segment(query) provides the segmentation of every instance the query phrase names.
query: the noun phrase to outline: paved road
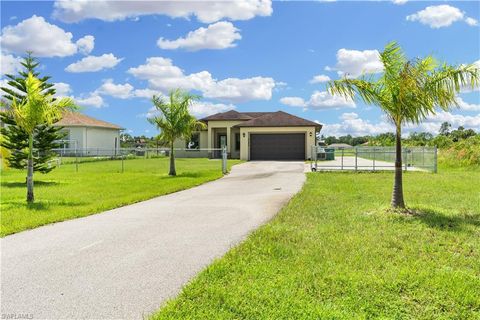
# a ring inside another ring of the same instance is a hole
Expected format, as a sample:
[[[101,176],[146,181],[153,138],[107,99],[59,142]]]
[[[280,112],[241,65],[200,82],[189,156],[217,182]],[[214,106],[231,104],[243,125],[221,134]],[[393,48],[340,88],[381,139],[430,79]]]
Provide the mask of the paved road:
[[[304,181],[304,162],[248,162],[234,167],[230,175],[198,187],[87,217],[46,226],[5,237],[1,241],[1,314],[31,315],[35,318],[51,319],[68,318],[108,318],[139,319],[155,310],[168,298],[177,294],[183,285],[215,258],[221,256],[253,230],[271,218],[301,187]]]

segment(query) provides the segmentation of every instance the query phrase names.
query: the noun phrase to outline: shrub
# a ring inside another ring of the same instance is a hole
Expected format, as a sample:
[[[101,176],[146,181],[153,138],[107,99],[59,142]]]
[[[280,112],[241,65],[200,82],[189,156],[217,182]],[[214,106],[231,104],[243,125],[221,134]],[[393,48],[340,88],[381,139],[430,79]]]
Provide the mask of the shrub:
[[[454,167],[467,166],[480,166],[480,135],[476,135],[460,141],[451,145],[448,147],[441,150],[440,153],[439,161],[444,164],[448,166]]]

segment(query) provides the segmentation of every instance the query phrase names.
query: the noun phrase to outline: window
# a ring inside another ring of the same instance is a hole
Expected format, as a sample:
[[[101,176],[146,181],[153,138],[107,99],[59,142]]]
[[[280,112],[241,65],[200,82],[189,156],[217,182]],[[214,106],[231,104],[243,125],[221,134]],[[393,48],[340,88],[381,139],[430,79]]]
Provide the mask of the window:
[[[193,133],[190,140],[186,142],[186,149],[194,150],[200,148],[200,134],[198,133]]]
[[[240,133],[236,133],[235,136],[235,151],[239,151],[240,149]]]

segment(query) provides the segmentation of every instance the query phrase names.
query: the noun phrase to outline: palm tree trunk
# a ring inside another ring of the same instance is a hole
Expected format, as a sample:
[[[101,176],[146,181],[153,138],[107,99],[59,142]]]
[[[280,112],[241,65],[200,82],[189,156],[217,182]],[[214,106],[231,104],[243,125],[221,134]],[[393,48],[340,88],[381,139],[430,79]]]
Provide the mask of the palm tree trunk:
[[[29,149],[28,154],[27,175],[27,202],[29,203],[33,203],[34,201],[34,194],[33,173],[33,136],[31,133],[29,136]]]
[[[403,194],[403,189],[402,166],[402,157],[401,134],[401,129],[399,125],[397,125],[396,134],[396,151],[395,170],[395,174],[393,191],[391,204],[393,208],[397,208],[404,209],[405,207],[404,199]]]
[[[176,176],[175,162],[174,155],[174,144],[175,143],[171,142],[170,155],[170,168],[169,175],[172,176]]]

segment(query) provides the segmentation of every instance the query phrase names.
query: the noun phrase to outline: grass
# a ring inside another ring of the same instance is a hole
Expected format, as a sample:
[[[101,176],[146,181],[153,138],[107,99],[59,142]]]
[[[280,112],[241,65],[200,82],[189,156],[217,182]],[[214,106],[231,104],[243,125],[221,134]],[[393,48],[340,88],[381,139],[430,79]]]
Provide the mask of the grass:
[[[410,216],[386,212],[394,175],[390,172],[364,173],[309,173],[305,186],[271,222],[251,234],[248,239],[208,267],[186,286],[178,297],[170,301],[151,318],[158,319],[446,319],[480,319],[480,182],[480,169],[450,170],[440,168],[439,173],[409,172],[404,175],[404,186],[407,203],[419,214]]]
[[[157,158],[155,159],[133,159],[124,162],[124,173],[121,172],[121,161],[111,161],[89,162],[79,164],[77,173],[75,164],[65,164],[45,175],[36,173],[34,177],[35,181],[35,204],[27,205],[25,200],[26,196],[25,172],[16,170],[2,170],[1,175],[1,202],[0,206],[1,218],[1,226],[0,235],[3,236],[24,230],[55,222],[81,217],[166,194],[192,187],[222,177],[220,160],[196,159],[176,159],[177,177],[171,177],[167,176],[169,163],[167,158]],[[235,160],[229,160],[229,166],[239,162]]]

